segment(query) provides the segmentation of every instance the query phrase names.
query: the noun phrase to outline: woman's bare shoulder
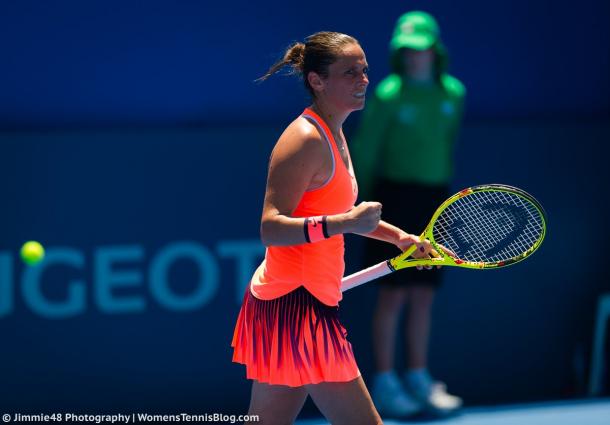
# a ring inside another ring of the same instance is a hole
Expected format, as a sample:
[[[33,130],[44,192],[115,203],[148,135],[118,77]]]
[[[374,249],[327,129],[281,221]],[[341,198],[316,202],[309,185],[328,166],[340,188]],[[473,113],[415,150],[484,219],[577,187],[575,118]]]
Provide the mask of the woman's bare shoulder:
[[[326,143],[319,131],[310,121],[302,117],[298,117],[288,125],[278,140],[275,147],[274,151],[282,151],[295,153],[300,152],[305,154],[316,155],[324,154]]]

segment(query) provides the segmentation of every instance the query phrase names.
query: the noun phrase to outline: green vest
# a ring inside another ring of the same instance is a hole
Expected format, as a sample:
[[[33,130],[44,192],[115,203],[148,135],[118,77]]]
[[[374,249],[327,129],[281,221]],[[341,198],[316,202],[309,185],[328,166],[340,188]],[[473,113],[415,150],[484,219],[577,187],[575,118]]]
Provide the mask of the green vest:
[[[369,199],[376,179],[382,178],[401,183],[418,183],[432,185],[443,185],[449,183],[453,172],[453,147],[462,119],[465,88],[457,79],[446,74],[441,75],[439,83],[423,84],[408,83],[397,74],[391,74],[378,85],[373,96],[368,98],[359,128],[352,142],[351,151],[362,199]]]

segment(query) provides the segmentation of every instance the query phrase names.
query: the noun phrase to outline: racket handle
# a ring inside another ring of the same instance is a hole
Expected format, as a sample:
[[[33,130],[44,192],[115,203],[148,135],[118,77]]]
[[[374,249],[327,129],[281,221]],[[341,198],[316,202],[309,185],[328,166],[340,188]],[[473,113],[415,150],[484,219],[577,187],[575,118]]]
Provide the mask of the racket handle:
[[[388,260],[375,265],[368,268],[352,274],[343,278],[341,284],[341,291],[343,292],[370,281],[391,273],[393,270],[389,267]]]

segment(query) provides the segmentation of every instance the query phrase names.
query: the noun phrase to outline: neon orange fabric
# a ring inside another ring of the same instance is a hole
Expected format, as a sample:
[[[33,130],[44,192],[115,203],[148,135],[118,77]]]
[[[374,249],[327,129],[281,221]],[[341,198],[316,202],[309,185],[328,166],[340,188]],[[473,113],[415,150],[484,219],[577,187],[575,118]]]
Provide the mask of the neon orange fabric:
[[[335,235],[327,239],[314,243],[289,246],[272,246],[267,248],[265,259],[255,272],[251,282],[251,291],[254,296],[263,300],[270,300],[287,294],[301,285],[326,305],[336,306],[342,297],[340,286],[344,271],[344,242],[343,235]],[[353,207],[357,197],[357,186],[350,160],[348,169],[342,159],[331,131],[320,117],[307,107],[301,116],[312,121],[323,134],[331,147],[334,165],[332,175],[322,187],[305,192],[294,212],[292,217],[306,217],[344,213]]]

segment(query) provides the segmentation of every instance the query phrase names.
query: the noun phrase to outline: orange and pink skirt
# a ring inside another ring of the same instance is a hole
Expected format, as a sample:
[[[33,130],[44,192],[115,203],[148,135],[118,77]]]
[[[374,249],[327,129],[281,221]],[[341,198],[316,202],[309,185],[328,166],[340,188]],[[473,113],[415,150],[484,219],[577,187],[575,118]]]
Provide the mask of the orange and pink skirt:
[[[347,332],[339,321],[338,306],[331,307],[322,303],[302,286],[289,293],[273,300],[260,300],[253,296],[248,288],[238,317],[231,346],[234,348],[233,361],[246,365],[247,378],[264,383],[294,387],[325,382],[348,382],[360,376],[351,345],[346,338]]]

